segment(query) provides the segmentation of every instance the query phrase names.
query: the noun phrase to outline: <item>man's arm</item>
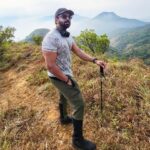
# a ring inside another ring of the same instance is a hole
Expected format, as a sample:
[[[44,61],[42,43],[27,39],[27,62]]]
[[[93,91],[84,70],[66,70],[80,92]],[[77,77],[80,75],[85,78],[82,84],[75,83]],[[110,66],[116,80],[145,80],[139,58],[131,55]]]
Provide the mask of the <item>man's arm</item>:
[[[87,61],[93,62],[93,60],[94,58],[87,54],[83,51],[81,51],[81,50],[74,42],[72,46],[72,51],[79,57],[84,60]]]
[[[72,51],[79,57],[84,60],[87,61],[93,62],[94,60],[94,64],[95,62],[98,66],[102,66],[105,70],[106,64],[106,63],[100,60],[98,60],[91,56],[87,54],[79,48],[76,44],[77,43],[73,43],[72,47]]]
[[[44,55],[45,62],[47,69],[59,79],[65,82],[67,82],[68,78],[60,69],[56,64],[56,62],[57,52],[54,52],[42,51],[43,53],[43,57]]]

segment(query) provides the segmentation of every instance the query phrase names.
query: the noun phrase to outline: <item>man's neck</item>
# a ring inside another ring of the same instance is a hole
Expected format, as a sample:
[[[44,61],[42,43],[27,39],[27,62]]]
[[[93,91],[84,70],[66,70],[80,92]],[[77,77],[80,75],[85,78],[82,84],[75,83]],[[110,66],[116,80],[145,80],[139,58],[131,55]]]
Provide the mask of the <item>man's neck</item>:
[[[60,31],[66,31],[66,29],[61,26],[56,26],[56,29]]]
[[[56,30],[58,30],[62,37],[69,37],[70,35],[71,34],[67,31],[65,30],[67,29],[64,29],[59,26],[60,27],[56,26]]]

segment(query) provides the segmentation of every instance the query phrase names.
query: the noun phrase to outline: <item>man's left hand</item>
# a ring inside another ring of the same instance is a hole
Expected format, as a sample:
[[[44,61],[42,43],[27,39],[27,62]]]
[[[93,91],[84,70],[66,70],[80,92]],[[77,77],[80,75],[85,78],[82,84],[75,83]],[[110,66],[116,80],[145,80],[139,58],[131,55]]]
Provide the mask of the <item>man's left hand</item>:
[[[103,67],[103,69],[106,69],[106,63],[105,62],[100,60],[96,60],[95,63],[96,64],[99,66]]]

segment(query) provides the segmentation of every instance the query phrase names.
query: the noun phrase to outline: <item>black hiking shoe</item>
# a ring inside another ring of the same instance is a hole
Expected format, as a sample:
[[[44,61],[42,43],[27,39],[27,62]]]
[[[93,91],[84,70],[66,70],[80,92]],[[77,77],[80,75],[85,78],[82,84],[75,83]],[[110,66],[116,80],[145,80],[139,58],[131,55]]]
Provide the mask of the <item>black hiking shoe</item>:
[[[72,143],[74,148],[81,150],[96,150],[96,145],[92,142],[83,138],[74,138],[73,136],[73,140]]]
[[[83,135],[83,131],[82,127],[83,125],[83,121],[81,120],[77,120],[73,119],[73,123],[74,131],[72,141],[73,147],[74,147],[80,150],[96,150],[96,144],[95,144],[92,142],[86,139],[84,139]]]

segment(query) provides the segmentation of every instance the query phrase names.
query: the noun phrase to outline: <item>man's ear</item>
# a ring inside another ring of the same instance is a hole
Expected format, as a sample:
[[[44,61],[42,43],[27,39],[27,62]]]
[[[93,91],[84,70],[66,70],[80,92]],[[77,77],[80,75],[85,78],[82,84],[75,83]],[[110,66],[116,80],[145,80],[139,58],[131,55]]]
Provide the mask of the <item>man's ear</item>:
[[[55,23],[56,25],[58,21],[58,17],[56,17],[55,19]]]

